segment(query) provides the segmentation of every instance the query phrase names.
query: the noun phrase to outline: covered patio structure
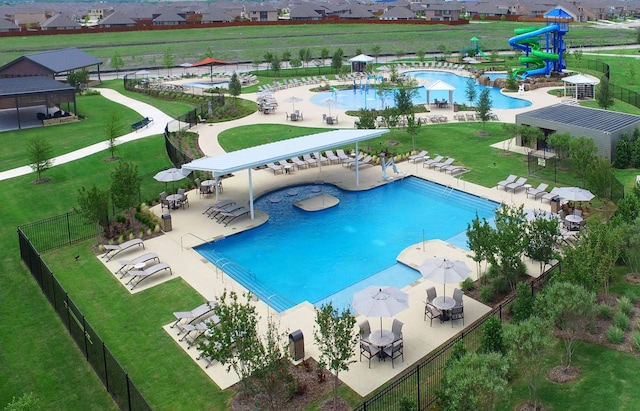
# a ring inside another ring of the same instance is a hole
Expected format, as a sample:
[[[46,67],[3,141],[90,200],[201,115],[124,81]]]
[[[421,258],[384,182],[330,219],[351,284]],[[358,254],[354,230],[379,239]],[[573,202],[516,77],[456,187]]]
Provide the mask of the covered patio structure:
[[[600,82],[596,79],[595,79],[580,73],[562,79],[564,86],[564,96],[571,96],[578,100],[588,99],[592,101],[595,97],[595,85]]]
[[[440,80],[436,80],[436,81],[430,84],[424,86],[426,90],[426,104],[430,106],[430,93],[433,91],[448,91],[448,104],[453,104],[453,92],[456,88],[447,83]]]
[[[182,169],[190,171],[204,171],[211,172],[216,182],[215,187],[220,177],[242,170],[247,170],[249,185],[249,201],[251,213],[251,219],[255,218],[253,187],[251,174],[253,168],[292,157],[306,154],[319,152],[337,147],[354,144],[356,152],[359,151],[358,142],[378,137],[390,131],[386,129],[364,129],[362,130],[337,130],[274,142],[235,151],[212,157],[203,157],[183,165]],[[355,173],[356,185],[359,185],[359,170],[357,157],[355,158]],[[318,160],[318,168],[321,169],[321,162]],[[216,199],[219,194],[216,190]]]
[[[370,56],[363,54],[354,57],[348,60],[351,64],[351,72],[364,72],[367,64],[368,64],[374,61],[374,58]]]

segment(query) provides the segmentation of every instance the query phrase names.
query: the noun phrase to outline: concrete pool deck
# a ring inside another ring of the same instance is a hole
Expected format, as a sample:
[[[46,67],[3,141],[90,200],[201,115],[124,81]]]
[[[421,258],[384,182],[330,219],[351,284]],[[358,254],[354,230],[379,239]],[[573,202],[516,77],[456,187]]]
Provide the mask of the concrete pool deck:
[[[145,241],[146,252],[156,252],[162,261],[171,264],[173,275],[161,273],[140,284],[133,292],[138,293],[169,280],[184,281],[202,295],[204,300],[212,300],[226,291],[245,292],[244,288],[192,249],[199,244],[223,238],[264,223],[269,217],[257,209],[255,221],[243,216],[225,227],[202,214],[208,205],[216,202],[215,197],[201,198],[194,190],[189,195],[190,207],[171,211],[172,230],[161,236]],[[425,289],[434,285],[440,294],[443,287],[422,278],[402,289],[409,294],[410,308],[395,317],[404,323],[404,362],[396,361],[394,369],[389,362],[372,361],[370,370],[366,360],[358,361],[358,348],[354,347],[355,363],[350,366],[349,371],[340,373],[340,379],[361,396],[365,396],[408,368],[463,329],[462,321],[441,324],[436,320],[431,328],[428,321],[423,321]],[[312,85],[281,90],[275,93],[276,99],[281,102],[292,96],[303,97],[303,101],[296,104],[296,108],[304,113],[305,121],[289,123],[285,115],[290,107],[283,102],[275,114],[265,115],[258,113],[231,122],[211,124],[200,124],[191,130],[199,133],[201,147],[207,155],[213,156],[224,153],[217,140],[218,133],[229,128],[252,124],[284,123],[299,126],[330,128],[352,128],[354,119],[347,116],[343,111],[331,109],[331,114],[339,116],[340,124],[328,126],[322,120],[322,113],[328,111],[309,102]],[[292,173],[275,175],[268,169],[252,171],[251,176],[255,196],[289,185],[322,182],[351,190],[366,190],[385,183],[380,166],[360,168],[360,184],[356,187],[354,171],[339,165],[330,165],[317,168],[298,170]],[[527,198],[523,189],[514,193],[495,188],[489,188],[466,182],[463,174],[455,177],[417,164],[404,162],[397,165],[404,175],[413,175],[502,203],[549,210],[551,205]],[[318,358],[318,350],[313,340],[315,321],[314,307],[306,302],[282,313],[275,312],[264,301],[254,301],[261,319],[261,331],[266,330],[267,318],[272,317],[279,322],[281,330],[301,330],[305,340],[305,357]],[[475,264],[465,251],[441,241],[430,241],[409,246],[397,256],[400,262],[415,268],[427,258],[444,257],[464,260],[473,271],[472,278],[476,278]],[[176,329],[168,327],[173,321],[173,313],[167,312],[165,330],[221,389],[227,388],[238,382],[238,377],[214,361],[206,370],[204,360],[196,360],[198,352],[181,341]],[[219,200],[233,200],[242,205],[248,205],[249,174],[246,170],[224,180],[224,191],[219,195]],[[545,89],[537,89],[518,97],[532,101],[533,105],[525,109],[493,110],[503,122],[514,122],[515,114],[561,102],[559,98],[548,95]],[[490,310],[488,306],[465,297],[465,327]],[[112,273],[120,267],[116,261],[142,254],[142,251],[132,250],[123,253],[109,262],[103,262]],[[539,264],[526,260],[530,275],[539,274]],[[369,318],[373,331],[379,330],[379,319]],[[384,329],[391,329],[391,317],[383,319]],[[451,297],[455,285],[448,285],[445,293]],[[157,205],[153,210],[158,215],[164,214]],[[241,96],[247,99],[255,99],[255,94]],[[363,316],[357,316],[357,322],[364,320]],[[187,311],[195,307],[182,307]],[[399,179],[403,175],[392,175]]]

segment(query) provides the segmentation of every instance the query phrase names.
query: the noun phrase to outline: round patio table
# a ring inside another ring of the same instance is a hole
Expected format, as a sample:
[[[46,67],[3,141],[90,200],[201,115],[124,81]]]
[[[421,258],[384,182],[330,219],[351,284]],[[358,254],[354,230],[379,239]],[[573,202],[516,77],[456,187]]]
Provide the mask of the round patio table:
[[[437,308],[442,312],[442,321],[449,321],[449,312],[455,305],[455,301],[453,298],[445,296],[440,296],[435,298],[434,298],[431,304]]]
[[[370,333],[369,338],[369,342],[380,349],[378,353],[379,358],[384,358],[386,354],[384,352],[384,347],[385,347],[393,343],[395,337],[392,331],[388,330],[377,330]]]

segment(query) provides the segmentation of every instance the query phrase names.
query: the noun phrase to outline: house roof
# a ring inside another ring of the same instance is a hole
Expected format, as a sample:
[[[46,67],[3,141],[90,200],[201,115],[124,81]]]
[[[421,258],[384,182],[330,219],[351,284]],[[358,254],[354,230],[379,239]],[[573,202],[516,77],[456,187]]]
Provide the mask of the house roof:
[[[61,14],[57,14],[44,21],[41,25],[42,28],[47,28],[51,29],[58,28],[64,29],[73,28],[81,28],[80,24],[66,16]]]
[[[45,76],[31,76],[29,77],[0,78],[0,98],[5,98],[9,97],[48,93],[64,91],[68,91],[75,92],[74,87],[68,85],[57,81]]]
[[[564,104],[558,104],[516,115],[516,121],[519,125],[524,119],[533,119],[569,125],[610,133],[614,132],[640,122],[640,116],[605,110],[577,106]]]
[[[120,12],[117,11],[113,13],[102,19],[99,23],[100,26],[107,26],[105,25],[114,26],[135,26],[137,23],[132,19]]]
[[[53,73],[54,75],[94,65],[99,65],[103,62],[76,48],[70,48],[66,49],[54,50],[33,54],[25,55],[8,63],[0,68],[1,73],[5,68],[15,64],[24,59],[29,60],[43,67]]]

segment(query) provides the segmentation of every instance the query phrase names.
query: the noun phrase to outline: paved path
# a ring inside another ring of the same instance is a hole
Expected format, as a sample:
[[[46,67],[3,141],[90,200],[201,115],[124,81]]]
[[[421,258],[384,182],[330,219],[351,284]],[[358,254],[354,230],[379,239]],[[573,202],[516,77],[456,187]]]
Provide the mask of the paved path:
[[[104,97],[128,107],[140,114],[143,117],[152,117],[154,121],[146,128],[118,137],[118,144],[136,140],[153,135],[162,134],[166,125],[174,119],[164,113],[153,106],[125,96],[114,90],[98,88],[98,89]],[[107,141],[103,141],[59,156],[52,159],[54,166],[67,163],[99,152],[109,148]],[[1,172],[0,173],[0,181],[28,174],[34,172],[28,165]]]

